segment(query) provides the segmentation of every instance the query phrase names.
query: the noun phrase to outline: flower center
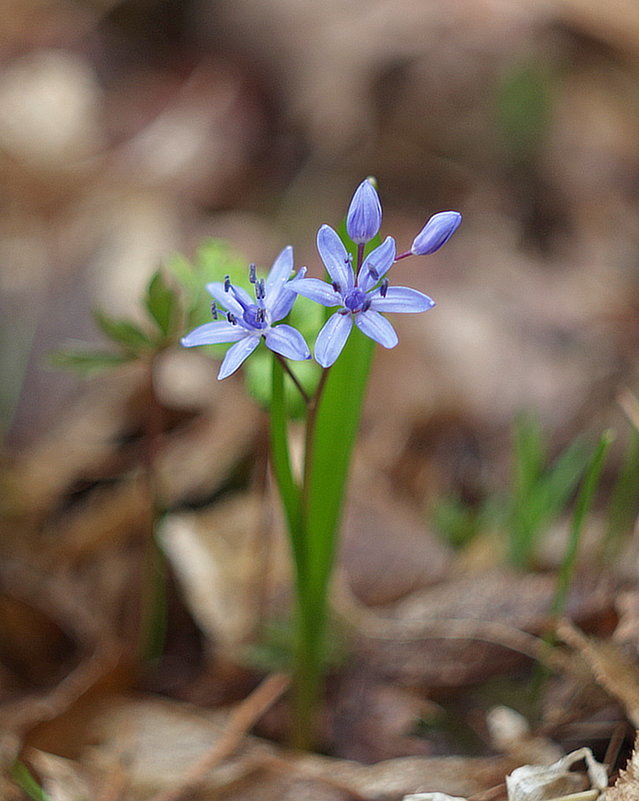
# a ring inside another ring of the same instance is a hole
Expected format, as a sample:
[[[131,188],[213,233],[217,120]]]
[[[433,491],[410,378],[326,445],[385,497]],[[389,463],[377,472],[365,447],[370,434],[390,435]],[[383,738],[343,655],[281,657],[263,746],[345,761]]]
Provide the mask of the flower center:
[[[344,298],[344,306],[352,312],[361,311],[366,298],[366,293],[357,287],[355,287],[349,291]]]
[[[268,324],[266,320],[266,310],[263,308],[255,304],[251,304],[246,307],[243,316],[244,323],[254,329],[264,329],[268,327]]]

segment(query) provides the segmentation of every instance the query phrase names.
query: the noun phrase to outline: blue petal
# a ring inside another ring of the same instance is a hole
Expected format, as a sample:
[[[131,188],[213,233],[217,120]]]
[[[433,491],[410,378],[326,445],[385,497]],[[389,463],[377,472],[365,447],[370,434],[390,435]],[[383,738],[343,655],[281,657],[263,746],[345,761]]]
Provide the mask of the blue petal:
[[[229,348],[221,365],[217,378],[221,380],[229,376],[237,370],[249,355],[253,352],[260,342],[261,336],[246,335],[243,339],[237,342]]]
[[[306,273],[306,267],[301,267],[295,277],[287,282],[284,287],[273,301],[268,305],[268,309],[271,323],[277,322],[283,319],[289,314],[297,296],[295,292],[291,291],[291,286],[303,279]]]
[[[208,322],[200,326],[190,332],[181,339],[181,344],[185,347],[191,347],[203,345],[216,344],[231,342],[236,342],[246,336],[246,330],[238,325],[233,325],[225,321]]]
[[[246,291],[239,287],[233,287],[233,291],[226,292],[224,288],[224,283],[218,282],[214,282],[206,285],[206,289],[221,306],[234,314],[236,317],[241,318],[244,312],[244,308],[240,302],[235,298],[234,291],[238,295],[247,306],[256,303],[251,298]]]
[[[312,300],[325,306],[329,306],[342,305],[342,297],[332,286],[325,282],[315,278],[297,280],[290,283],[290,290],[309,298]]]
[[[346,342],[352,327],[352,314],[345,314],[335,313],[327,321],[319,333],[315,345],[315,359],[324,368],[330,367],[336,360],[340,354]]]
[[[415,238],[411,247],[411,252],[416,255],[429,255],[435,252],[447,242],[462,222],[462,215],[456,211],[444,211],[436,214],[431,217]]]
[[[393,264],[395,260],[396,251],[395,240],[389,236],[376,248],[370,253],[364,261],[360,269],[358,276],[358,286],[364,291],[376,284],[379,279],[383,277]],[[373,273],[370,272],[372,267]]]
[[[380,312],[399,312],[414,313],[426,311],[434,306],[435,302],[428,296],[414,289],[400,286],[401,287],[389,287],[386,292],[386,296],[382,297],[379,293],[371,297],[371,301],[370,308]]]
[[[377,312],[372,310],[356,314],[356,324],[363,333],[386,348],[393,348],[398,342],[398,337],[393,327],[387,319]]]
[[[323,262],[332,280],[339,285],[342,291],[351,288],[354,283],[354,278],[349,255],[342,241],[336,232],[329,225],[321,225],[317,235],[317,247]]]
[[[266,279],[265,284],[265,306],[270,307],[274,302],[290,276],[294,266],[293,249],[291,246],[286,246],[276,258]]]
[[[265,337],[266,345],[273,351],[287,358],[298,360],[305,360],[311,357],[310,351],[302,335],[294,328],[286,324],[282,324],[274,328],[267,330]]]
[[[363,244],[373,239],[377,234],[381,226],[382,212],[380,201],[376,190],[369,179],[365,179],[358,187],[351,201],[347,215],[346,226],[347,232],[352,241],[358,244]]]

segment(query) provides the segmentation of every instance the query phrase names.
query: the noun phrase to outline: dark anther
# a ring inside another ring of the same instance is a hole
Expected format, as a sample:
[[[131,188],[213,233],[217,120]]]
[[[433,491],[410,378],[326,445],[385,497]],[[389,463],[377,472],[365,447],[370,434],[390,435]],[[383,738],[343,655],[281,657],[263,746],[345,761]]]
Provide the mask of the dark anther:
[[[333,280],[332,285],[333,289],[337,292],[341,294],[341,288],[338,282],[334,281]]]
[[[255,315],[256,321],[259,323],[264,323],[265,321],[265,309],[261,308],[258,308]]]
[[[379,279],[379,274],[377,271],[373,266],[368,266],[368,271],[371,277],[376,281]]]
[[[380,294],[382,297],[386,297],[389,285],[389,281],[388,279],[384,279],[381,284],[380,287]]]
[[[217,309],[215,301],[213,301],[211,305],[211,314],[214,320],[218,320],[218,309]]]
[[[230,324],[235,325],[237,324],[237,320],[234,314],[230,312],[227,312],[227,320]]]
[[[370,297],[368,297],[362,302],[361,312],[365,312],[365,311],[369,310],[372,301]]]
[[[224,279],[224,290],[225,292],[229,292],[231,287],[230,275],[226,275]]]
[[[264,279],[260,279],[256,281],[255,295],[257,300],[263,300],[265,296],[265,290]]]
[[[256,278],[256,267],[255,263],[251,263],[249,266],[249,282],[253,284],[255,284],[257,279]]]

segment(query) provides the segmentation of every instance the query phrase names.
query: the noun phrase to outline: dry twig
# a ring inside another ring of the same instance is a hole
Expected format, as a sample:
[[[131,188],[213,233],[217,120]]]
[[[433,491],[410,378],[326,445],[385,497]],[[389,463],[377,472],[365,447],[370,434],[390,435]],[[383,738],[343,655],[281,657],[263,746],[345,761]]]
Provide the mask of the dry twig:
[[[224,732],[211,748],[174,787],[164,790],[152,797],[151,801],[179,801],[187,792],[191,791],[201,784],[210,770],[233,753],[251,728],[270,706],[279,699],[290,685],[289,675],[278,673],[268,677],[246,698],[238,704],[231,714]]]

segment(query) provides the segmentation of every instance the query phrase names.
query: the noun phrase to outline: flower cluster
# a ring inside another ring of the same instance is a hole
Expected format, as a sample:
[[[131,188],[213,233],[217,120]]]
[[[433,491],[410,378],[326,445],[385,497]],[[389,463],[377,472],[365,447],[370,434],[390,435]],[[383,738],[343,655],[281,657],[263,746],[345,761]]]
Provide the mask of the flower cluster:
[[[280,356],[295,360],[309,359],[311,355],[303,336],[293,327],[281,322],[289,313],[297,296],[302,295],[324,306],[337,308],[318,333],[314,351],[316,361],[324,368],[330,367],[339,357],[354,324],[366,335],[386,348],[393,348],[399,340],[394,329],[382,312],[414,313],[426,311],[436,305],[431,298],[415,289],[401,286],[390,286],[387,273],[395,262],[408,256],[433,254],[447,242],[461,223],[462,215],[455,211],[443,211],[432,216],[413,240],[410,250],[397,255],[395,240],[390,236],[364,257],[365,246],[378,235],[381,226],[382,211],[378,194],[372,182],[367,178],[356,189],[345,220],[348,237],[358,246],[356,265],[336,230],[323,224],[317,233],[317,247],[331,282],[306,277],[306,268],[302,268],[291,278],[294,264],[292,247],[285,248],[276,259],[266,279],[257,279],[255,265],[250,266],[249,281],[254,287],[255,302],[245,290],[231,284],[228,277],[221,283],[211,283],[206,287],[214,299],[212,310],[214,320],[195,329],[181,340],[185,347],[233,342],[221,365],[218,378],[223,379],[234,373],[264,338],[267,347]]]

